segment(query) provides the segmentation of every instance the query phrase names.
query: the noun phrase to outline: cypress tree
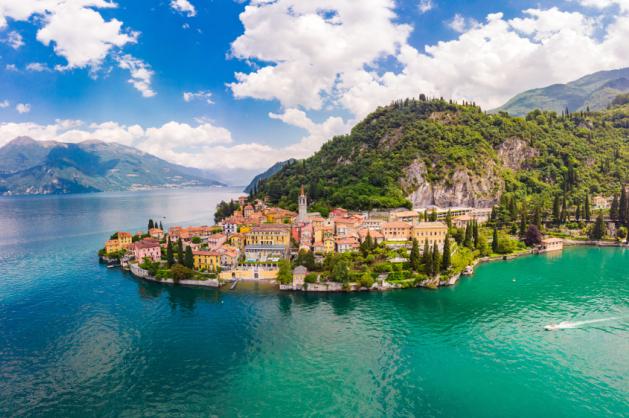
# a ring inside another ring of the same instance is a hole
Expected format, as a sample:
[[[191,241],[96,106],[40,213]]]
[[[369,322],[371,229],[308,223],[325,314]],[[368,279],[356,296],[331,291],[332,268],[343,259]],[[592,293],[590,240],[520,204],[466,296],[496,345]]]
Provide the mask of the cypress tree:
[[[154,228],[154,221],[151,219],[149,219],[148,224],[148,228],[149,230]]]
[[[586,194],[585,202],[584,207],[584,216],[585,220],[589,222],[591,219],[590,202],[589,198],[589,194]]]
[[[159,223],[159,229],[163,231],[164,230],[163,227],[161,220]]]
[[[557,225],[561,224],[560,223],[561,214],[560,209],[560,201],[559,196],[555,196],[553,203],[553,222]]]
[[[626,190],[624,185],[621,186],[621,191],[619,205],[619,220],[621,224],[625,225],[629,225],[629,203],[626,194]]]
[[[618,199],[616,195],[614,195],[612,201],[610,209],[610,219],[614,221],[620,220],[619,219],[620,214],[619,207],[619,203]]]
[[[437,221],[437,213],[435,209],[433,209],[430,216],[430,221],[434,222]]]
[[[440,266],[441,258],[438,247],[437,243],[435,242],[433,246],[432,260],[432,264],[431,269],[434,276],[438,275],[440,271]]]
[[[561,224],[565,223],[567,216],[566,197],[564,192],[564,194],[562,198],[562,202],[560,218],[560,222]]]
[[[473,240],[474,248],[476,248],[477,249],[479,245],[479,227],[477,222],[476,219],[473,223]]]
[[[446,220],[446,222],[448,229],[452,227],[452,217],[450,209],[448,209],[445,220]],[[493,207],[492,210],[493,212]]]
[[[430,274],[432,270],[432,256],[428,242],[428,240],[424,240],[424,248],[423,259],[424,269],[427,274]]]
[[[172,243],[169,237],[167,244],[167,264],[169,268],[176,263],[175,262],[174,253]]]
[[[184,264],[185,266],[191,269],[194,268],[194,260],[192,251],[191,246],[186,247]]]
[[[494,228],[493,232],[492,247],[492,251],[496,254],[499,246],[498,237],[498,233],[496,228]]]
[[[575,220],[578,222],[580,220],[581,210],[580,203],[577,203],[575,213]]]
[[[541,223],[542,225],[541,216],[541,212],[539,207],[535,207],[533,218],[533,223],[539,228],[537,229],[541,229]]]
[[[419,271],[421,263],[420,261],[419,246],[417,239],[413,238],[412,243],[412,248],[410,254],[410,261],[411,267],[415,272]]]
[[[443,250],[442,267],[442,271],[447,271],[449,268],[451,264],[450,244],[449,239],[450,239],[449,234],[446,234]]]
[[[181,238],[179,238],[178,241],[177,258],[177,262],[182,265],[184,265],[184,257],[183,246]]]
[[[471,222],[466,225],[464,242],[464,246],[470,248],[471,248],[473,243],[472,238],[473,240],[473,234],[472,229],[473,227]]]
[[[590,238],[595,240],[599,240],[603,238],[605,234],[605,226],[602,212],[600,211],[599,210],[599,214],[593,227],[590,234]]]
[[[520,217],[519,236],[522,237],[526,234],[527,224],[526,213],[523,211],[522,210]]]

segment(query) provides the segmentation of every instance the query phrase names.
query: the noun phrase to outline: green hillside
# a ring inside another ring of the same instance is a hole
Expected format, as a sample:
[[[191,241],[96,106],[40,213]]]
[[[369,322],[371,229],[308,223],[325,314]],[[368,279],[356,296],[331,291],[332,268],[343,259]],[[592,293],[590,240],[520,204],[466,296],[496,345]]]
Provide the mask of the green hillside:
[[[335,206],[357,209],[431,205],[448,206],[466,205],[487,206],[511,200],[534,205],[549,210],[558,195],[566,198],[568,204],[578,204],[587,195],[616,193],[629,178],[629,105],[621,105],[599,113],[576,113],[560,116],[553,112],[536,111],[523,118],[500,114],[485,114],[478,106],[454,104],[443,100],[422,100],[409,99],[379,108],[354,127],[349,135],[336,137],[328,142],[313,157],[288,164],[275,175],[259,184],[257,195],[268,195],[272,202],[294,210],[300,185],[304,184],[312,203],[311,209],[325,212]]]

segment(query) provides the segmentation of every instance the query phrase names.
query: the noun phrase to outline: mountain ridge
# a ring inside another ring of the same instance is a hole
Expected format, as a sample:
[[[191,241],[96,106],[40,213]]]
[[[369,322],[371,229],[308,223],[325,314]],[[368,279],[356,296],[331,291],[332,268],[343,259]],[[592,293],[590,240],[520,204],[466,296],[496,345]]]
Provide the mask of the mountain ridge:
[[[57,141],[37,141],[32,138],[22,136],[15,138],[0,148],[0,194],[7,195],[40,194],[63,194],[68,193],[133,190],[165,187],[169,188],[197,186],[225,185],[203,175],[203,171],[171,163],[132,147],[116,143],[108,143],[95,138],[77,143],[68,143]]]

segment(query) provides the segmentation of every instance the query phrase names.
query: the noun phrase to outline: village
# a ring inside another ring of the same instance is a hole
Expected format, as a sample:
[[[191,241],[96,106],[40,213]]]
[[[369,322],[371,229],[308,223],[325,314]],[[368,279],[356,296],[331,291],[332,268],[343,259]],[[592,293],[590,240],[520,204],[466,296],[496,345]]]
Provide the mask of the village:
[[[505,258],[533,252],[561,251],[565,240],[557,237],[536,237],[529,246],[506,235],[498,235],[495,227],[492,239],[485,237],[492,231],[481,227],[493,217],[492,208],[474,208],[466,207],[378,210],[358,212],[336,207],[324,218],[319,212],[308,212],[308,198],[302,186],[298,201],[298,213],[267,205],[263,200],[242,196],[234,203],[235,209],[214,226],[170,226],[167,233],[160,223],[150,220],[147,231],[114,233],[99,255],[110,264],[118,264],[138,277],[165,282],[217,287],[229,282],[236,284],[239,280],[260,280],[278,284],[281,290],[335,291],[348,290],[381,290],[419,285],[433,287],[453,284],[462,275],[471,275],[475,263],[493,258]],[[608,201],[594,199],[595,208],[604,209]]]

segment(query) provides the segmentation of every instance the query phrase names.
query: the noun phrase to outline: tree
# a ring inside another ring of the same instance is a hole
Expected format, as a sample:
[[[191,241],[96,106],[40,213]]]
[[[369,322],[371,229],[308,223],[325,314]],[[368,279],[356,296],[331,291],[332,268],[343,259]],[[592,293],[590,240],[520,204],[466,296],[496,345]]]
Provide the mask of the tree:
[[[420,268],[421,263],[420,260],[419,246],[418,242],[416,238],[413,238],[412,243],[412,248],[410,254],[410,264],[412,269],[417,272]]]
[[[343,259],[337,261],[334,266],[332,270],[332,277],[334,281],[346,284],[349,282],[349,264],[347,260]]]
[[[292,274],[291,265],[289,261],[283,259],[278,262],[278,266],[279,270],[278,271],[277,280],[282,284],[288,284],[292,282]]]
[[[621,241],[626,238],[627,238],[628,234],[628,230],[627,227],[623,226],[622,226],[618,228],[617,235],[618,240]]]
[[[166,250],[167,256],[167,264],[169,268],[173,266],[175,263],[174,253],[172,243],[169,237],[167,244],[167,252]]]
[[[360,278],[359,280],[359,284],[361,287],[370,288],[374,285],[374,280],[370,272],[366,271]]]
[[[465,236],[463,244],[465,247],[472,248],[473,244],[473,233],[472,229],[473,227],[471,222],[468,222],[465,229]]]
[[[492,248],[492,252],[497,253],[499,247],[498,232],[496,228],[495,227],[493,231]]]
[[[433,209],[430,216],[430,221],[433,222],[437,221],[438,217],[437,218],[437,213],[435,209]]]
[[[448,209],[445,220],[448,228],[452,228],[452,218],[451,211],[452,210]],[[493,212],[493,209],[492,210]]]
[[[474,248],[477,249],[479,245],[479,228],[477,220],[473,221],[473,232],[472,230],[473,242]]]
[[[154,227],[154,221],[151,219],[149,219],[148,224],[148,230],[153,229]]]
[[[178,239],[177,258],[177,262],[182,265],[185,265],[184,255],[183,244],[181,238]]]
[[[580,203],[577,203],[575,213],[575,219],[578,223],[579,222],[581,215],[581,208]]]
[[[431,272],[433,276],[435,276],[439,274],[440,270],[441,257],[439,251],[437,243],[435,242],[433,246],[432,259]]]
[[[430,274],[432,270],[432,255],[428,242],[427,238],[424,242],[424,251],[422,256],[422,260],[424,265],[424,272],[428,274]]]
[[[184,261],[184,265],[189,268],[193,270],[194,264],[194,259],[191,246],[187,246],[186,248]]]
[[[591,219],[590,202],[589,198],[589,194],[586,194],[584,206],[584,216],[585,220],[589,222]]]
[[[194,274],[192,270],[180,264],[175,264],[171,269],[172,276],[174,281],[177,283],[181,280],[186,280],[192,278],[193,274]]]
[[[619,219],[620,223],[626,226],[629,226],[629,202],[626,193],[626,189],[624,185],[621,186],[621,191],[619,205]]]
[[[532,247],[532,246],[540,244],[542,240],[542,235],[536,225],[529,225],[527,230],[526,231],[525,236],[525,240],[524,240],[526,245]]]
[[[161,220],[159,223],[159,229],[163,231],[164,230],[163,227]]]
[[[449,268],[451,264],[451,260],[450,239],[449,234],[446,234],[443,250],[443,255],[442,260],[441,267],[443,271],[447,271]]]
[[[561,222],[560,200],[560,199],[558,195],[556,195],[553,202],[553,222],[558,226]]]
[[[542,222],[541,217],[541,211],[539,207],[535,207],[533,215],[533,223],[539,228],[537,229],[541,229]]]
[[[610,208],[610,218],[613,222],[618,220],[620,215],[619,206],[619,202],[618,197],[614,194]]]
[[[595,222],[595,223],[590,232],[590,238],[594,240],[599,240],[603,238],[605,234],[605,225],[603,216],[602,211],[599,211],[599,213]]]
[[[526,213],[523,209],[520,215],[519,235],[520,237],[524,237],[526,233],[527,229],[527,218]]]

